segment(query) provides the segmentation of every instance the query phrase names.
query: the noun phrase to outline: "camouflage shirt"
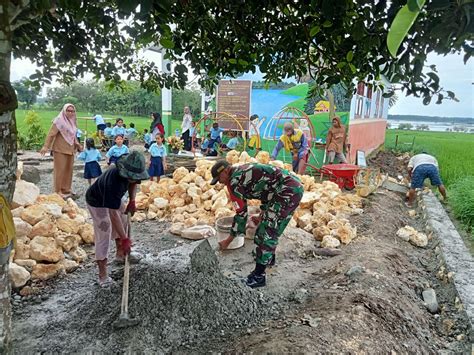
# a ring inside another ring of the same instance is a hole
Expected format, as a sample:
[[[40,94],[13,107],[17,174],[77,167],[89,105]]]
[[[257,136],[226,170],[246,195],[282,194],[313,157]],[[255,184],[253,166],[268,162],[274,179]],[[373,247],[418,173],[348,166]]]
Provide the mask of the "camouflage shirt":
[[[262,201],[261,209],[265,211],[267,203],[284,191],[287,185],[294,185],[295,181],[299,185],[299,179],[295,176],[291,175],[288,171],[270,165],[258,164],[247,164],[236,167],[233,167],[229,183],[227,187],[236,212],[230,234],[234,237],[246,233],[246,226],[248,214],[247,209],[247,200],[255,199]]]

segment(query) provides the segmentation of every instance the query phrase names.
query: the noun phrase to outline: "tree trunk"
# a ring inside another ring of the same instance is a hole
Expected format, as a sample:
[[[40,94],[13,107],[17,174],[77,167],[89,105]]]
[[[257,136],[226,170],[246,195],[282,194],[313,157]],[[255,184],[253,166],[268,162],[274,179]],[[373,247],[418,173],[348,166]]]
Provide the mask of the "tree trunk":
[[[331,89],[328,89],[327,92],[327,94],[329,102],[329,117],[331,120],[334,116],[335,118],[334,96],[333,91],[332,93]]]
[[[12,87],[10,81],[10,73],[12,41],[12,34],[10,28],[9,7],[10,1],[2,1],[0,4],[0,194],[3,194],[9,202],[11,202],[15,186],[16,177],[17,155],[17,135],[15,117],[14,112],[17,106],[17,100],[15,92]],[[1,340],[0,353],[9,353],[11,349],[11,306],[10,299],[11,295],[10,284],[8,273],[8,261],[6,265],[0,265],[0,304],[3,321],[2,331],[0,334]]]

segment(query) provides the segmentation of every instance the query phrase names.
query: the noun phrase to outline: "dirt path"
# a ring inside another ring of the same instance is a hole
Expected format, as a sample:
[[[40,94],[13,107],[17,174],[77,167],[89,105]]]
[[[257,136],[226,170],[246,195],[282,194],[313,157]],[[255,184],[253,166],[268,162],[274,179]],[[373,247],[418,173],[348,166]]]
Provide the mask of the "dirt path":
[[[238,319],[246,319],[229,329],[223,324],[220,331],[205,332],[194,328],[201,324],[183,309],[173,309],[177,305],[187,308],[176,296],[160,299],[171,279],[155,284],[142,283],[147,279],[135,273],[157,272],[154,268],[141,265],[133,266],[131,280],[150,290],[132,293],[131,311],[143,316],[150,312],[157,317],[135,330],[114,334],[111,323],[119,313],[121,267],[112,267],[112,277],[119,283],[108,291],[95,286],[96,270],[91,258],[79,270],[62,279],[42,284],[38,294],[21,298],[17,294],[14,306],[14,344],[17,352],[119,351],[123,349],[156,352],[274,352],[348,352],[369,353],[412,352],[437,353],[444,351],[470,352],[468,322],[457,304],[455,291],[451,283],[436,278],[440,264],[436,240],[431,240],[426,249],[417,248],[395,236],[399,227],[409,224],[422,230],[421,219],[409,217],[398,195],[382,190],[367,200],[364,214],[353,218],[351,222],[357,225],[359,237],[341,249],[343,254],[333,257],[313,256],[314,242],[312,236],[291,228],[281,240],[277,256],[277,266],[269,271],[267,288],[245,291],[239,282],[253,267],[251,241],[247,241],[244,248],[219,254],[220,272],[225,276],[222,285],[234,286],[236,295],[216,296],[222,303],[210,305],[205,314],[209,320],[220,319],[221,312],[237,304]],[[132,226],[137,250],[148,257],[156,257],[159,252],[189,243],[166,233],[168,225],[153,220]],[[425,308],[420,293],[429,285],[435,289],[442,312],[433,316]],[[151,339],[138,343],[132,342],[138,331]],[[85,190],[84,181],[76,178],[79,189]],[[200,295],[193,295],[190,305],[199,302]],[[180,326],[174,328],[165,326],[174,322]],[[204,293],[215,292],[206,285]],[[40,185],[42,190],[49,185],[43,181]]]

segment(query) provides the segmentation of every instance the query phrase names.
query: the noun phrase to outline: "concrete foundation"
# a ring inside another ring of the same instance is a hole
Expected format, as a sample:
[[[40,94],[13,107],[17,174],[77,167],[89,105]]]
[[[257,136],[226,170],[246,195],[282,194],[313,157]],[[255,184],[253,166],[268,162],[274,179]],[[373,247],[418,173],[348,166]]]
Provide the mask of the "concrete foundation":
[[[458,232],[441,204],[432,192],[421,195],[421,200],[420,204],[424,211],[424,216],[427,222],[427,228],[435,233],[439,241],[446,264],[447,272],[454,272],[454,283],[465,310],[470,320],[472,334],[474,327],[474,259],[467,248]]]

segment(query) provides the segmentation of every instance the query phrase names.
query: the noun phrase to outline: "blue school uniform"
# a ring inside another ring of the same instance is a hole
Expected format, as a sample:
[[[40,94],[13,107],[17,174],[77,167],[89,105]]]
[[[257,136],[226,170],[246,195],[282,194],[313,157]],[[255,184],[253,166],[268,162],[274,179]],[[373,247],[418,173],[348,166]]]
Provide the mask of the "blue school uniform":
[[[233,137],[235,138],[232,138],[228,141],[227,146],[230,149],[234,149],[238,146],[239,142],[238,138],[237,137]]]
[[[137,131],[135,128],[130,128],[126,129],[126,136],[129,138],[134,138],[138,132]]]
[[[124,137],[126,133],[126,129],[124,127],[114,126],[112,130],[112,136],[114,137],[118,135],[123,135]]]
[[[167,156],[166,149],[164,145],[158,145],[157,143],[153,143],[150,147],[149,150],[151,157],[151,161],[148,172],[151,178],[155,176],[159,177],[165,174],[163,163],[163,158]]]
[[[103,158],[100,153],[96,148],[90,149],[85,150],[78,155],[78,159],[85,161],[84,174],[84,179],[89,179],[96,178],[102,174],[100,166],[98,162]]]
[[[113,133],[113,129],[110,127],[106,127],[104,130],[104,135],[107,137],[112,137]]]
[[[216,141],[220,140],[220,134],[225,131],[223,128],[219,127],[217,129],[213,128],[210,129],[211,139]]]
[[[123,145],[119,148],[116,144],[110,148],[106,154],[106,157],[110,158],[109,159],[109,165],[116,162],[121,156],[129,153],[129,150],[127,146]]]
[[[144,136],[144,140],[146,144],[151,145],[152,139],[152,135],[150,133],[146,133]]]

